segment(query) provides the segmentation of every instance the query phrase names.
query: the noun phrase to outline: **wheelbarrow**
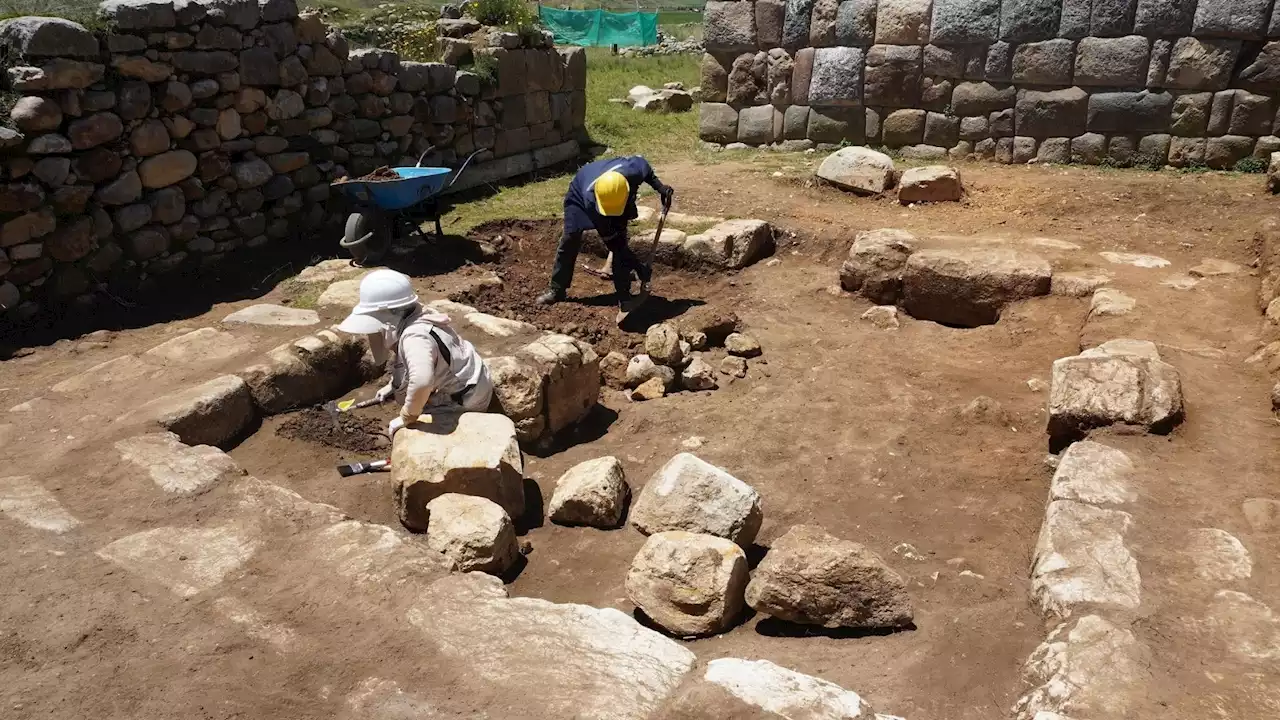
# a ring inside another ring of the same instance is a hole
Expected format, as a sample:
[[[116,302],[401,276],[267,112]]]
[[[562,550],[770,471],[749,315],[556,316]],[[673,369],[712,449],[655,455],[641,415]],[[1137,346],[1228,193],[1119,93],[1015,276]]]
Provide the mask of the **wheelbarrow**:
[[[440,194],[456,182],[478,151],[469,155],[457,171],[442,167],[421,167],[422,159],[435,148],[430,148],[420,157],[418,166],[391,168],[400,179],[375,180],[351,180],[332,183],[348,201],[352,210],[348,217],[340,246],[351,253],[353,265],[362,266],[379,261],[396,237],[405,236],[417,230],[424,222],[433,221],[437,238],[442,238]]]

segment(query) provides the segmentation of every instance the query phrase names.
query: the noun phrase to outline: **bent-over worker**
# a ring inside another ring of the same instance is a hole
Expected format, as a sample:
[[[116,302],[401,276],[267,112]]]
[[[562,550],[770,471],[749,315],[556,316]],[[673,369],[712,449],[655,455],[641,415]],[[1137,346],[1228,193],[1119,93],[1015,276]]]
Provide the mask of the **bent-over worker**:
[[[473,346],[455,331],[448,316],[422,305],[412,288],[409,277],[393,270],[379,269],[371,272],[361,281],[358,304],[337,329],[366,336],[374,359],[381,367],[392,355],[391,380],[374,395],[376,400],[383,402],[393,397],[403,404],[399,415],[389,422],[388,435],[393,437],[398,430],[413,422],[426,410],[459,407],[464,411],[485,412],[489,407],[494,387],[486,365]]]
[[[636,195],[642,183],[647,183],[661,196],[664,205],[668,205],[675,191],[659,180],[651,166],[642,156],[598,160],[585,166],[574,176],[564,199],[564,229],[558,247],[549,289],[537,298],[538,303],[549,305],[564,299],[571,284],[583,234],[587,230],[596,230],[613,257],[611,274],[619,304],[624,312],[630,311],[648,296],[651,270],[628,246],[627,223],[637,217]],[[641,282],[640,293],[635,299],[630,296],[633,271]]]

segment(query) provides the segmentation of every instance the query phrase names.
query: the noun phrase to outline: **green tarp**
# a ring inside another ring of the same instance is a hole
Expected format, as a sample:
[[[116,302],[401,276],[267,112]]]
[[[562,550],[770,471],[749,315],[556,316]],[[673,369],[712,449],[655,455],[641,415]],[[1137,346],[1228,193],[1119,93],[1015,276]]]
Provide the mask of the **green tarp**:
[[[657,13],[644,13],[640,12],[622,13],[608,12],[600,9],[590,10],[563,10],[541,6],[540,17],[545,27],[553,32],[556,43],[564,45],[589,46],[644,46],[657,44]]]

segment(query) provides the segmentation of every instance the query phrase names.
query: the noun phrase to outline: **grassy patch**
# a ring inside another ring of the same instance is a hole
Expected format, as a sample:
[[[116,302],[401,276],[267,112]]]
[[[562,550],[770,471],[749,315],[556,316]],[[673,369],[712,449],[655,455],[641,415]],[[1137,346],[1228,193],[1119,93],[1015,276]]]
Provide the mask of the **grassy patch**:
[[[327,283],[309,283],[300,281],[295,278],[291,278],[281,283],[279,287],[282,297],[282,304],[301,309],[315,309],[320,296],[327,287]]]
[[[64,18],[81,24],[91,30],[105,29],[106,23],[98,15],[99,0],[0,0],[0,19],[24,16],[36,16]]]
[[[488,221],[512,218],[538,219],[559,217],[563,210],[563,198],[572,177],[572,172],[563,172],[519,185],[503,186],[493,195],[459,205],[443,221],[445,232],[452,234],[465,234],[476,226]]]
[[[664,115],[639,112],[624,104],[610,103],[609,98],[625,98],[631,88],[639,84],[660,89],[666,82],[680,81],[689,89],[699,83],[699,58],[691,55],[660,56],[639,58],[614,56],[605,48],[588,48],[587,128],[593,140],[611,148],[611,153],[620,155],[641,154],[651,159],[662,159],[668,157],[685,157],[697,148],[697,109],[686,113]]]

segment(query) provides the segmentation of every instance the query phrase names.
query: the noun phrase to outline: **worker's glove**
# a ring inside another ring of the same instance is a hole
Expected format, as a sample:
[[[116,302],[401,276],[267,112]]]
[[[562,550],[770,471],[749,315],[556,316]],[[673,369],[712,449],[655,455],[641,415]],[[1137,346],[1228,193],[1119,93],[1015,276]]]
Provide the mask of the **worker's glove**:
[[[397,416],[391,420],[388,426],[388,437],[393,438],[397,432],[405,427],[405,421],[403,417]]]
[[[375,392],[374,399],[377,403],[383,403],[389,400],[394,394],[394,389],[392,383],[389,383]]]
[[[668,185],[663,185],[659,193],[663,206],[668,208],[671,206],[674,195],[674,189]]]

